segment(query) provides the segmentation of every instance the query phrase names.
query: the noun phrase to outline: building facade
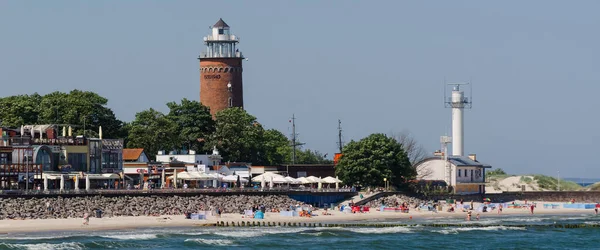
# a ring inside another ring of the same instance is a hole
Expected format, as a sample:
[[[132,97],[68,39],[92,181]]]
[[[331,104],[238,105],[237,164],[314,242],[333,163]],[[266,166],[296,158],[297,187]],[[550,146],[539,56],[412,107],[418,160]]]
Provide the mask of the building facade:
[[[64,126],[62,136],[57,132],[61,127],[54,125],[25,125],[19,131],[14,129],[0,129],[2,135],[2,143],[0,155],[0,187],[4,189],[34,189],[43,185],[45,190],[59,188],[64,189],[85,187],[85,183],[77,180],[87,177],[93,184],[97,184],[95,180],[119,180],[123,167],[122,157],[123,139],[86,138],[82,136],[72,136],[70,127],[68,135]],[[117,186],[111,182],[104,185],[108,187]]]
[[[485,193],[485,170],[492,167],[490,165],[484,164],[476,160],[476,155],[470,155],[469,157],[461,156],[448,156],[447,161],[440,157],[433,157],[427,158],[417,163],[415,166],[418,172],[417,174],[421,180],[439,181],[446,182],[447,185],[452,187],[453,192],[457,194],[470,194]],[[447,171],[450,173],[450,178],[449,183],[445,180]]]
[[[239,42],[239,38],[230,33],[230,27],[221,19],[212,26],[212,33],[204,38],[204,43],[207,49],[199,56],[200,64],[200,102],[204,105],[210,108],[210,111],[214,118],[216,113],[227,108],[234,107],[238,107],[243,108],[243,94],[242,73],[243,71],[242,62],[244,58],[242,54],[236,47]]]

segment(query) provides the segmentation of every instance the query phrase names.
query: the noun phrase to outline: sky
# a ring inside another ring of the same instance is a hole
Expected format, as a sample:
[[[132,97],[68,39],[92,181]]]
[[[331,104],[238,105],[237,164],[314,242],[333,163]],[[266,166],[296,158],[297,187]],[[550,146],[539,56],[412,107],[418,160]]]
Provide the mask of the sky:
[[[465,111],[464,154],[475,153],[480,161],[514,174],[539,173],[564,177],[600,177],[600,164],[595,150],[600,142],[600,117],[596,109],[600,106],[600,35],[598,31],[600,2],[596,1],[353,1],[349,0],[329,1],[306,0],[302,1],[150,1],[133,0],[129,1],[0,1],[0,96],[51,92],[78,89],[96,92],[109,99],[109,106],[122,121],[132,121],[137,113],[151,107],[167,113],[166,103],[184,98],[199,100],[199,54],[204,50],[203,37],[209,34],[209,27],[222,17],[231,27],[231,32],[241,38],[238,47],[249,60],[244,62],[244,107],[265,126],[291,135],[290,117],[295,114],[298,137],[309,148],[331,156],[336,152],[338,118],[342,121],[343,141],[359,140],[373,133],[409,133],[430,152],[440,149],[439,136],[451,134],[451,110],[444,107],[444,82],[472,82],[472,109]]]

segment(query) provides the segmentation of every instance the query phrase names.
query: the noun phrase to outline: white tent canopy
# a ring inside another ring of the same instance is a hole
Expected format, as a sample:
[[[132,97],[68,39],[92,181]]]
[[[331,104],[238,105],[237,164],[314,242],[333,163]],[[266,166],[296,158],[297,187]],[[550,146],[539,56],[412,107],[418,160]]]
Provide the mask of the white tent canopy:
[[[215,176],[210,175],[203,172],[188,172],[182,171],[184,172],[179,172],[176,177],[177,179],[188,180],[214,180],[218,178]],[[169,179],[173,179],[174,177],[175,176],[170,176]]]
[[[252,180],[254,182],[258,182],[262,181],[262,180],[264,176],[265,180],[270,180],[272,176],[273,178],[278,177],[284,178],[283,176],[272,172],[264,172],[266,173],[253,177]]]
[[[324,178],[323,177],[322,182],[325,183],[331,184],[336,183],[341,183],[341,180],[338,179],[334,177],[329,176]]]
[[[296,179],[297,183],[304,184],[308,184],[312,182],[310,181],[305,177],[301,177]]]
[[[293,177],[288,176],[284,178],[289,181],[288,182],[288,183],[293,184],[301,183],[301,182],[293,178]]]
[[[240,177],[242,176],[236,175],[229,175],[222,178],[223,183],[224,182],[237,182],[239,176],[240,179],[240,182],[245,183],[249,182],[248,181],[247,179]]]
[[[284,177],[280,175],[276,176],[275,175],[272,179],[272,182],[277,184],[286,183],[290,183],[290,181]]]
[[[314,176],[310,176],[305,178],[311,183],[320,183],[323,181],[319,178]]]

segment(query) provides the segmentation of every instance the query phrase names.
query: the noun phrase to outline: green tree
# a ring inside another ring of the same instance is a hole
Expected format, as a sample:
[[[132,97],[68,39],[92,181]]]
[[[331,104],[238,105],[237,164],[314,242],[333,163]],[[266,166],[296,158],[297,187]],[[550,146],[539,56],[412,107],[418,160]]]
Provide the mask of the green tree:
[[[154,159],[154,158],[159,150],[171,150],[180,145],[178,139],[179,132],[177,124],[160,112],[151,108],[151,109],[136,113],[135,120],[128,125],[129,134],[127,145],[128,148],[143,148],[149,158]]]
[[[39,105],[43,97],[36,93],[32,95],[21,95],[5,97],[0,99],[0,117],[1,125],[3,126],[16,128],[22,125],[31,124],[36,124],[38,121],[40,109]]]
[[[410,161],[403,149],[401,144],[393,138],[389,137],[384,134],[376,133],[369,136],[358,141],[352,141],[345,146],[343,150],[344,153],[336,167],[336,173],[343,182],[347,184],[356,184],[366,186],[384,186],[383,178],[387,178],[392,185],[400,186],[404,184],[406,180],[413,179],[416,175],[416,171],[411,166]]]
[[[193,101],[183,98],[180,104],[173,102],[166,103],[170,110],[167,116],[167,118],[171,120],[177,124],[179,133],[178,138],[179,143],[178,147],[184,147],[192,150],[199,151],[203,149],[205,142],[214,131],[215,129],[215,123],[211,116],[209,108],[197,101]]]
[[[291,153],[290,141],[288,139],[284,134],[277,130],[273,129],[269,129],[264,132],[264,136],[263,138],[264,142],[265,158],[265,165],[280,165],[285,163],[289,161],[289,156]]]
[[[219,149],[224,161],[239,162],[249,162],[257,165],[261,165],[267,163],[264,141],[264,128],[257,122],[255,117],[249,114],[241,108],[234,107],[223,110],[217,113],[215,118],[215,131],[211,136],[206,148],[209,151],[214,145]]]
[[[331,164],[334,162],[331,160],[326,159],[324,154],[323,154],[318,151],[309,149],[301,149],[296,151],[296,164]]]
[[[84,134],[84,126],[86,136],[97,136],[99,126],[103,127],[103,136],[106,138],[121,138],[127,135],[123,131],[123,122],[117,119],[112,110],[106,106],[108,100],[96,93],[87,91],[74,90],[68,93],[60,92],[56,91],[43,96],[37,94],[13,96],[0,99],[0,115],[4,126],[14,127],[16,128],[22,125],[45,124],[68,124],[73,127],[75,135],[79,135]]]

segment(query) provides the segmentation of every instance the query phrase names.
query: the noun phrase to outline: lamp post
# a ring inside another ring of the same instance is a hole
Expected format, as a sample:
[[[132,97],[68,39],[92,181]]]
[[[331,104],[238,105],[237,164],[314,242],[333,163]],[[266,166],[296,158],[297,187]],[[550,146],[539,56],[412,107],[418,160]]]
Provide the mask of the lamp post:
[[[389,191],[388,190],[387,178],[384,178],[384,185],[385,191]]]

